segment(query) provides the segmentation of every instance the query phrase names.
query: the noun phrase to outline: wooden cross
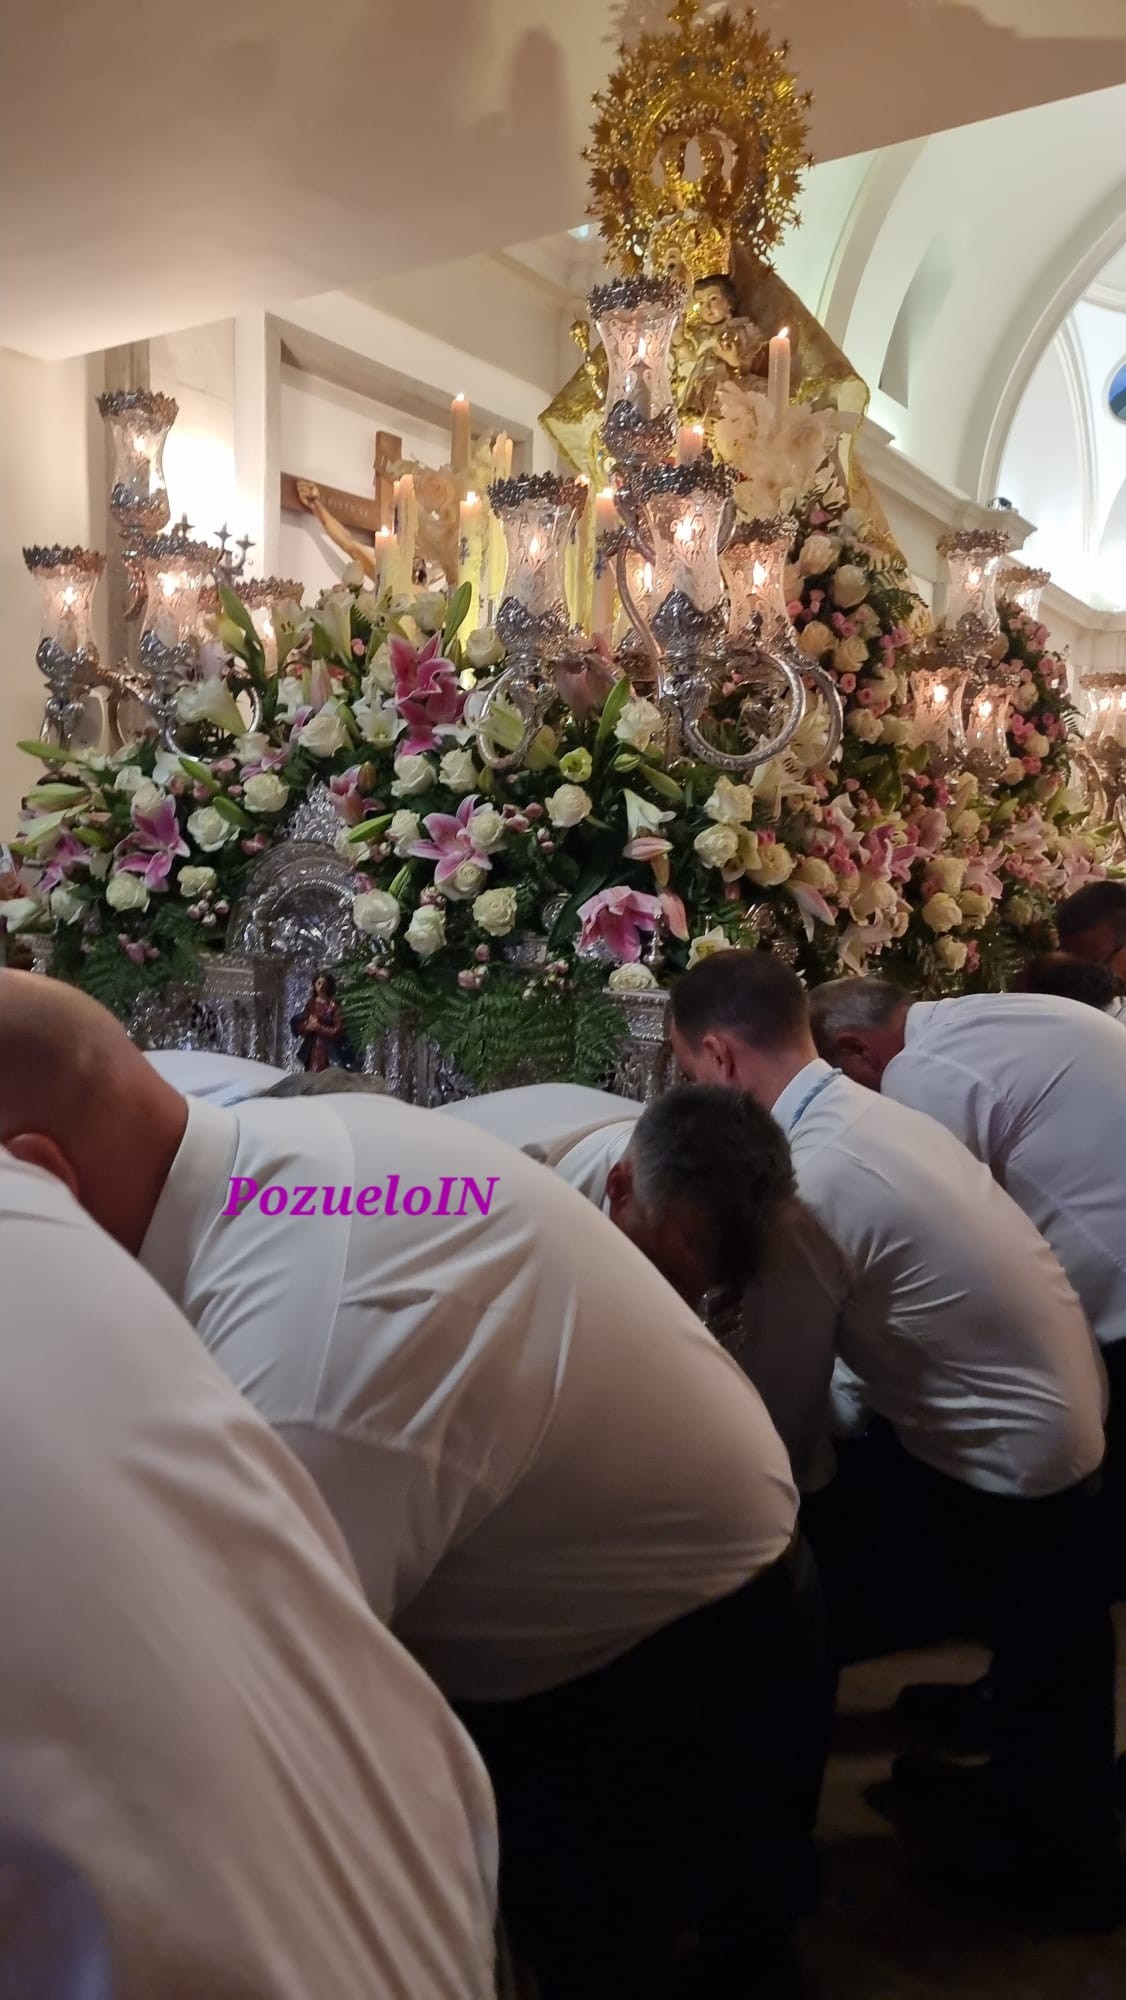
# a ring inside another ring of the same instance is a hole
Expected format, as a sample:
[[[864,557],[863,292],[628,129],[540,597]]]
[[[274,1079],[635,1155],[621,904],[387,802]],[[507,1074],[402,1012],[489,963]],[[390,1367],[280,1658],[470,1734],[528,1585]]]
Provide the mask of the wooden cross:
[[[344,526],[374,540],[375,533],[381,528],[394,529],[394,475],[389,468],[402,459],[402,441],[399,436],[381,430],[376,433],[373,472],[373,497],[369,498],[283,472],[280,481],[280,503],[283,511],[301,514],[312,512],[311,503],[301,497],[300,486],[314,488],[322,506]]]

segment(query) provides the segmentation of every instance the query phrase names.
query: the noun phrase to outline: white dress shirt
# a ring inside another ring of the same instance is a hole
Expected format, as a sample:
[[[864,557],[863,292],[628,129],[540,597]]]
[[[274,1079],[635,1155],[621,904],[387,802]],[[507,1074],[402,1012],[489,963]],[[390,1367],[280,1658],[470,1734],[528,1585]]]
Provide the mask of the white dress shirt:
[[[142,1247],[142,1261],[178,1302],[227,1373],[311,1469],[342,1527],[368,1595],[454,1699],[504,1699],[539,1691],[604,1664],[682,1613],[733,1592],[783,1553],[795,1527],[796,1499],[784,1450],[755,1391],[653,1268],[609,1223],[550,1172],[469,1125],[384,1098],[252,1101],[233,1111],[190,1101],[187,1129]],[[282,1186],[386,1187],[393,1172],[405,1189],[463,1175],[496,1183],[488,1211],[265,1217],[255,1205],[223,1217],[231,1176]]]
[[[203,1099],[221,1105],[234,1105],[263,1092],[286,1075],[286,1071],[257,1061],[204,1051],[167,1050],[145,1052],[148,1062],[179,1094]]]
[[[534,1145],[544,1161],[597,1206],[603,1207],[610,1168],[625,1155],[636,1123],[645,1108],[641,1103],[588,1087],[553,1083],[516,1088],[462,1100],[442,1107],[440,1115],[462,1119],[520,1149]]]
[[[906,1450],[935,1469],[985,1492],[1037,1496],[1062,1491],[1098,1469],[1104,1450],[1105,1377],[1093,1338],[1078,1301],[1045,1242],[985,1170],[940,1125],[844,1078],[822,1061],[811,1062],[793,1079],[772,1109],[790,1141],[800,1193],[852,1260],[857,1283],[842,1339],[843,1358],[863,1384],[868,1407],[891,1424]]]
[[[826,1424],[839,1320],[849,1293],[848,1263],[809,1210],[795,1201],[771,1233],[757,1277],[746,1287],[734,1325],[727,1320],[716,1330],[761,1395],[790,1456],[795,1481],[802,1493],[815,1490],[832,1478],[836,1464]],[[644,1105],[595,1090],[566,1084],[545,1084],[478,1096],[442,1108],[442,1116],[456,1116],[523,1149],[530,1146],[571,1186],[605,1211],[609,1170],[626,1152]]]
[[[110,1929],[120,2000],[361,2000],[484,2000],[492,1994],[496,1843],[491,1794],[478,1756],[422,1670],[366,1609],[340,1536],[312,1482],[211,1361],[193,1332],[151,1279],[83,1214],[60,1183],[0,1152],[0,1253],[4,1308],[0,1363],[0,1799],[5,1820],[66,1855],[93,1886]]]
[[[1115,1021],[1086,1005],[1051,995],[989,994],[913,1005],[907,1016],[905,1048],[884,1071],[883,1095],[937,1118],[977,1156],[1047,1239],[1079,1296],[1099,1340],[1106,1345],[1126,1337],[1126,1048]]]

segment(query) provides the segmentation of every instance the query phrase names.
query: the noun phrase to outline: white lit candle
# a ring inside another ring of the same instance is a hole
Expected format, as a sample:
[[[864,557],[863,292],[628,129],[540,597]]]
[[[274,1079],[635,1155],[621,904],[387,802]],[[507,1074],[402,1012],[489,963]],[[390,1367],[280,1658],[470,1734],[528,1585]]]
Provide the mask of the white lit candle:
[[[451,468],[455,473],[467,471],[470,460],[470,405],[465,395],[460,393],[453,398],[451,405]]]
[[[397,556],[393,573],[399,593],[409,593],[412,588],[417,522],[413,475],[407,473],[397,482],[396,523]]]
[[[506,432],[501,431],[497,436],[494,447],[494,469],[496,480],[507,480],[512,476],[513,442]]]
[[[791,350],[788,329],[784,328],[769,343],[768,400],[776,419],[780,421],[788,410],[790,402],[791,372]]]
[[[393,588],[399,556],[399,544],[397,536],[393,528],[380,528],[375,535],[376,580],[375,585],[377,594],[381,594],[386,590]]]
[[[678,434],[677,456],[679,465],[686,465],[696,462],[700,457],[704,449],[704,431],[702,425],[681,425]]]

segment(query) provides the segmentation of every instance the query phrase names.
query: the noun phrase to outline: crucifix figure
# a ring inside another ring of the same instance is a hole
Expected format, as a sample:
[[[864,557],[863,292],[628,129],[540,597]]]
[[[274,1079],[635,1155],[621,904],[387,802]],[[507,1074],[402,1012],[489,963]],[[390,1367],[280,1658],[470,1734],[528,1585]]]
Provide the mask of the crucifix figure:
[[[394,527],[394,468],[401,459],[402,445],[400,437],[378,430],[375,440],[373,491],[371,499],[285,473],[281,475],[280,505],[283,511],[312,513],[329,539],[351,560],[359,563],[368,577],[374,580],[377,572],[373,538],[379,529]]]

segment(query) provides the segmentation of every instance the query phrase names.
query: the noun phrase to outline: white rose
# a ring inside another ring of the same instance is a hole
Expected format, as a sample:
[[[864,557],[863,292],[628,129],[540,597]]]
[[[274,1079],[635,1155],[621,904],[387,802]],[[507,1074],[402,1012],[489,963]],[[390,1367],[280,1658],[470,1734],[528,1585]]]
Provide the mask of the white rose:
[[[634,697],[626,702],[615,726],[615,739],[640,751],[648,748],[654,737],[663,727],[663,719],[659,709],[651,702],[643,697]]]
[[[958,927],[962,920],[962,915],[959,905],[952,895],[939,893],[931,896],[923,906],[920,914],[925,924],[936,933],[949,931]]]
[[[406,809],[401,809],[393,814],[387,829],[387,837],[396,855],[401,858],[406,854],[408,847],[420,839],[420,823],[418,815]]]
[[[882,629],[880,618],[874,607],[867,601],[854,608],[851,615],[859,635],[869,641],[878,636]]]
[[[965,860],[955,856],[938,854],[927,863],[927,881],[936,890],[957,896],[963,886],[967,864]]]
[[[945,970],[955,973],[960,972],[965,966],[968,956],[968,945],[963,941],[947,936],[943,936],[937,939],[935,947],[936,957]]]
[[[35,895],[17,898],[9,898],[0,903],[0,918],[4,922],[8,934],[13,935],[36,920],[43,914],[44,906],[42,899]]]
[[[298,731],[297,742],[317,758],[328,758],[348,745],[350,739],[346,726],[336,707],[331,702],[327,704]]]
[[[980,891],[966,890],[959,895],[959,901],[963,917],[976,926],[982,922],[990,913],[993,907],[991,899]]]
[[[491,807],[483,807],[474,812],[469,820],[468,829],[474,848],[481,853],[490,854],[503,844],[506,834],[505,822],[501,814]]]
[[[289,788],[275,772],[266,771],[257,774],[244,781],[243,800],[246,807],[253,812],[272,813],[280,811],[289,800]]]
[[[713,868],[722,868],[734,858],[739,848],[739,836],[735,825],[727,823],[719,823],[705,829],[693,841],[694,849],[706,866]]]
[[[64,884],[57,887],[51,892],[49,900],[51,915],[58,921],[68,924],[75,922],[83,913],[87,906],[86,900],[73,889]]]
[[[179,893],[185,900],[195,900],[215,888],[217,880],[216,870],[209,866],[188,866],[181,869],[178,878]]]
[[[487,879],[487,871],[476,863],[467,861],[461,863],[452,877],[441,885],[441,893],[449,900],[468,900],[476,896],[482,889]]]
[[[868,646],[866,641],[858,636],[854,636],[835,646],[833,654],[833,666],[839,674],[858,674],[864,670],[868,660]]]
[[[263,732],[255,732],[239,736],[231,747],[231,751],[240,764],[260,761],[270,752],[271,746],[268,736]]]
[[[905,718],[887,715],[881,718],[881,741],[895,747],[906,746],[914,747],[917,732],[913,722]]]
[[[131,817],[135,825],[139,815],[148,814],[159,805],[164,795],[154,783],[146,779],[134,788],[131,799]]]
[[[479,773],[470,751],[463,749],[454,749],[447,752],[440,758],[439,775],[447,787],[456,793],[464,794],[473,791],[479,780]]]
[[[232,736],[239,737],[244,733],[245,720],[232,693],[224,680],[219,677],[212,677],[181,687],[177,697],[177,713],[180,721],[189,725],[207,723]]]
[[[204,852],[216,851],[236,836],[237,828],[213,806],[200,807],[190,815],[187,822],[188,835],[197,847]]]
[[[803,576],[822,575],[830,569],[836,554],[836,546],[830,537],[822,533],[814,532],[806,540],[800,550],[798,558],[798,569]]]
[[[803,629],[798,636],[799,647],[809,657],[819,658],[833,648],[836,643],[835,635],[829,627],[819,620],[814,620]]]
[[[116,873],[110,877],[106,887],[106,901],[113,910],[120,912],[145,910],[149,903],[149,891],[140,876],[130,873]]]
[[[953,822],[952,830],[957,837],[968,841],[973,840],[979,832],[982,822],[980,815],[968,810],[961,813]]]
[[[797,862],[788,879],[793,882],[808,887],[822,895],[833,892],[837,885],[837,878],[829,864],[818,857],[804,856]]]
[[[716,953],[733,948],[722,929],[715,927],[695,937],[691,940],[687,964],[689,971],[696,964]]]
[[[492,626],[478,629],[469,634],[464,643],[464,655],[469,666],[478,671],[498,663],[504,658],[505,649]]]
[[[735,785],[727,777],[720,777],[704,808],[709,818],[718,823],[739,825],[751,821],[755,805],[755,792],[749,785]]]
[[[1036,759],[1042,759],[1050,753],[1051,744],[1048,738],[1036,731],[1032,731],[1025,736],[1022,747],[1023,754],[1028,757]]]
[[[777,887],[787,881],[794,871],[795,861],[789,850],[782,843],[769,843],[759,847],[757,855],[747,864],[747,874],[761,887]]]
[[[366,935],[385,941],[390,940],[399,928],[401,917],[401,907],[397,899],[386,891],[375,889],[358,894],[352,902],[352,916],[355,926]]]
[[[846,719],[846,729],[861,742],[871,744],[880,740],[882,732],[881,718],[866,708],[857,708],[850,712]]]
[[[491,936],[498,937],[507,935],[515,925],[517,910],[517,899],[515,890],[507,887],[490,890],[477,896],[473,904],[473,916],[477,926]]]
[[[860,566],[853,564],[843,564],[836,572],[833,582],[832,593],[834,604],[841,610],[846,612],[860,605],[868,597],[869,581],[867,574]]]
[[[446,919],[444,910],[434,905],[421,905],[415,910],[405,935],[406,942],[419,957],[425,959],[442,949],[445,943]]]
[[[415,796],[427,791],[434,786],[436,775],[434,767],[423,754],[414,754],[397,757],[394,761],[395,781],[392,786],[393,796],[406,797]]]
[[[441,630],[445,623],[447,612],[447,601],[444,594],[437,592],[423,592],[409,603],[409,614],[421,632],[429,635]]]
[[[611,974],[607,983],[610,990],[617,992],[636,992],[648,990],[656,987],[658,983],[654,973],[646,966],[639,963],[629,963],[618,966]]]
[[[114,783],[114,789],[132,797],[138,788],[151,782],[137,764],[129,764],[118,770]]]
[[[852,886],[847,898],[855,919],[862,920],[881,914],[889,915],[898,909],[899,897],[893,884],[882,877],[873,876],[869,871],[862,871]]]
[[[1039,692],[1035,684],[1031,682],[1017,687],[1011,698],[1012,704],[1021,714],[1028,714],[1033,708],[1037,706],[1040,699]]]
[[[1010,786],[1021,783],[1026,775],[1021,760],[1014,758],[1007,761],[1001,773],[1000,782]]]
[[[589,794],[580,786],[572,784],[563,784],[546,801],[547,812],[553,825],[565,829],[576,826],[590,814],[593,804]]]
[[[394,674],[391,664],[389,642],[384,641],[377,650],[369,663],[364,682],[364,695],[392,693],[395,683]]]

